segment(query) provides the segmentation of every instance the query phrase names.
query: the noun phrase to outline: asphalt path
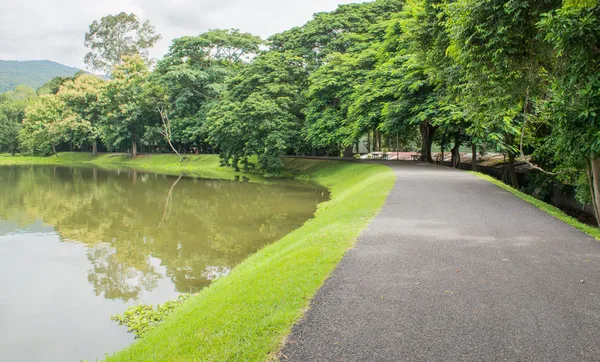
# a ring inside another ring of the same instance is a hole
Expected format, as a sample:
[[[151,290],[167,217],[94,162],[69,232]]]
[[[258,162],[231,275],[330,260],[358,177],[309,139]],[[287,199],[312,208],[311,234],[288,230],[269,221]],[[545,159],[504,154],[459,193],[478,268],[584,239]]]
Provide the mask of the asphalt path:
[[[293,329],[279,357],[285,361],[600,361],[600,242],[543,212],[493,184],[462,171],[418,162],[402,162],[391,165],[397,175],[396,184],[382,209],[316,295],[307,314]]]

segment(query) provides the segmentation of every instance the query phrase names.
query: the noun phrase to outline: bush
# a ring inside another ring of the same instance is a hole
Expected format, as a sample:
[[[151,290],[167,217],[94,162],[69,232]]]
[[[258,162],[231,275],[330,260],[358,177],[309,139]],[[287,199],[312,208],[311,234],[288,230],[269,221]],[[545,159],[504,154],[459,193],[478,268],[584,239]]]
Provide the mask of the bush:
[[[186,301],[192,294],[183,294],[176,299],[157,305],[156,309],[151,305],[147,305],[143,304],[130,307],[121,315],[112,315],[111,320],[116,321],[121,325],[128,326],[128,333],[135,333],[136,338],[140,338],[146,333],[158,325],[176,308]]]

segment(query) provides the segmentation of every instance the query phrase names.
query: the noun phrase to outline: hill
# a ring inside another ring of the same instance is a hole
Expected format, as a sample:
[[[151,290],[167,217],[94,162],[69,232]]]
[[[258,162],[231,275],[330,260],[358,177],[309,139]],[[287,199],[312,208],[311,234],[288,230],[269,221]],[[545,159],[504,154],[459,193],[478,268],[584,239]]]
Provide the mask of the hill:
[[[29,86],[36,89],[53,78],[59,76],[72,76],[81,69],[66,66],[52,61],[45,60],[35,61],[10,61],[0,60],[0,93],[4,92],[22,84]]]

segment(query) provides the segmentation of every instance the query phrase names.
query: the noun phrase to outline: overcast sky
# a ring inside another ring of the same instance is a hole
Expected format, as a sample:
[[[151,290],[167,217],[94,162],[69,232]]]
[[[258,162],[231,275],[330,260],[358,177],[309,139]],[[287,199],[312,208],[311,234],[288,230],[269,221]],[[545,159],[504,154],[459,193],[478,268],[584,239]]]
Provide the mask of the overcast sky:
[[[167,0],[20,0],[10,1],[1,0],[0,5],[0,60],[37,60],[46,59],[84,69],[83,57],[88,52],[84,46],[84,35],[93,20],[98,20],[103,16],[120,12],[133,12],[144,20],[149,20],[164,37],[151,52],[152,57],[159,58],[167,51],[172,39],[186,35],[196,35],[211,29],[222,29],[235,28],[258,35],[264,38],[292,27],[301,25],[311,19],[313,13],[332,10],[342,3],[361,2],[365,0]]]

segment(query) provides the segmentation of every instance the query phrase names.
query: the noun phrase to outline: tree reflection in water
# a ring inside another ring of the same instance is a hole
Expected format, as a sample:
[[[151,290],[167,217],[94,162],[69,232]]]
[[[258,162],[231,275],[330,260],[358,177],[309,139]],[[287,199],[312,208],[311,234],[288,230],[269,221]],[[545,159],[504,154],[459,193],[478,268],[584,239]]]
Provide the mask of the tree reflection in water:
[[[97,294],[109,299],[135,300],[142,291],[155,289],[161,279],[168,278],[179,293],[197,292],[217,278],[227,274],[231,268],[255,251],[298,227],[314,213],[317,204],[329,198],[327,191],[300,183],[262,184],[250,183],[245,180],[229,181],[167,176],[130,170],[110,171],[93,168],[75,168],[51,166],[0,167],[0,218],[24,224],[40,219],[53,226],[63,240],[85,243],[87,250],[87,256],[92,265],[87,277]]]

